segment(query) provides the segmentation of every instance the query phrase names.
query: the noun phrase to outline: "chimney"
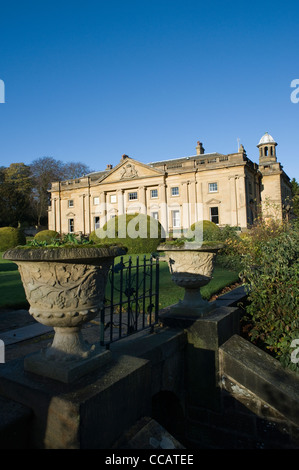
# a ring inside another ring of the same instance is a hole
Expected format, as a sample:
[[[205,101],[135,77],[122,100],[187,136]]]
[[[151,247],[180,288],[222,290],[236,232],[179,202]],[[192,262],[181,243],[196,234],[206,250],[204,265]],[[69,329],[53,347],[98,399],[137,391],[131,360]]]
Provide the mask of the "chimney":
[[[205,150],[202,145],[202,143],[198,141],[197,144],[196,150],[197,154],[197,155],[201,155],[204,154]]]
[[[124,154],[123,153],[122,158],[123,160],[130,157],[127,156],[129,155]]]

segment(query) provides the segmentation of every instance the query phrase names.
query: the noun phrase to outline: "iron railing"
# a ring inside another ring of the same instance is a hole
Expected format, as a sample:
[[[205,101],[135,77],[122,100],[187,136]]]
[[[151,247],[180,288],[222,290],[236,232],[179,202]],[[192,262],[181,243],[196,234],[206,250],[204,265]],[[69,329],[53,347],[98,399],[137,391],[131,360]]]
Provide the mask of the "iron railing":
[[[159,258],[152,255],[149,258],[144,255],[142,260],[137,255],[135,265],[131,256],[126,262],[122,256],[119,263],[113,264],[109,272],[105,298],[103,307],[100,316],[100,343],[108,349],[111,343],[147,328],[153,330],[154,326],[158,323],[159,301]]]

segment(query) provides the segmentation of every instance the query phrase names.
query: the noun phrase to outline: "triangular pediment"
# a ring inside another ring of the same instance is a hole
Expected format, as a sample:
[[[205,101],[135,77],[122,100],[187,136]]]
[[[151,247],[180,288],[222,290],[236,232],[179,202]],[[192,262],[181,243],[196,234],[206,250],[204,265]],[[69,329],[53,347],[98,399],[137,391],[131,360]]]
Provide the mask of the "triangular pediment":
[[[128,181],[136,179],[163,175],[164,171],[153,168],[149,165],[142,163],[128,157],[126,157],[113,169],[106,175],[100,179],[100,183],[108,183],[113,182]]]
[[[207,204],[211,205],[212,204],[220,204],[221,202],[220,200],[213,198],[214,199],[209,199],[211,200],[207,201]]]

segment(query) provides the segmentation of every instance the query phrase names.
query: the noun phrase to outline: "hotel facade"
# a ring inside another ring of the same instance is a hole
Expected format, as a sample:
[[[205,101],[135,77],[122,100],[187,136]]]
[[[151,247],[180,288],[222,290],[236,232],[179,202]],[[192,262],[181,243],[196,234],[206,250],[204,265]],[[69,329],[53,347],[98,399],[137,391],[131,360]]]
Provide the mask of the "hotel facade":
[[[231,225],[245,231],[252,224],[261,206],[264,216],[283,217],[283,206],[286,200],[291,197],[290,179],[285,173],[281,164],[277,161],[276,150],[277,143],[267,132],[260,140],[257,146],[259,150],[259,164],[255,163],[247,157],[244,147],[240,145],[238,152],[229,154],[213,153],[205,153],[202,143],[198,142],[195,155],[144,164],[126,155],[122,156],[120,163],[114,167],[108,164],[105,170],[91,173],[76,179],[51,183],[51,203],[48,214],[48,228],[61,233],[81,233],[86,235],[103,226],[105,222],[116,216],[127,213],[141,213],[149,215],[159,220],[166,233],[179,233],[183,229],[187,229],[195,222],[202,220],[209,220],[220,226]]]

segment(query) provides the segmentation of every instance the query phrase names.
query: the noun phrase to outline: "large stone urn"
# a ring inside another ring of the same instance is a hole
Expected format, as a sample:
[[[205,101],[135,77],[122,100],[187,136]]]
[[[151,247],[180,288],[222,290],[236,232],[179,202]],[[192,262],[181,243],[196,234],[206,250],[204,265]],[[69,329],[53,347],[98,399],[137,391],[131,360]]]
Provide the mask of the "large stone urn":
[[[168,263],[172,279],[175,284],[185,289],[184,298],[175,305],[170,307],[170,313],[176,315],[192,317],[201,317],[205,315],[215,308],[215,304],[204,300],[201,295],[200,289],[210,282],[214,268],[217,253],[223,245],[219,243],[208,243],[198,244],[194,242],[186,242],[181,244],[169,243],[159,245],[157,251],[165,253],[165,259]]]
[[[25,357],[24,370],[65,382],[70,382],[86,374],[107,360],[109,352],[104,350],[97,345],[89,345],[83,339],[81,328],[84,323],[93,319],[101,310],[103,303],[108,272],[113,262],[114,257],[124,254],[125,250],[117,246],[99,247],[85,245],[78,247],[19,247],[7,250],[2,258],[14,261],[18,266],[27,299],[30,305],[29,313],[40,323],[53,327],[55,332],[51,346],[38,353]]]

